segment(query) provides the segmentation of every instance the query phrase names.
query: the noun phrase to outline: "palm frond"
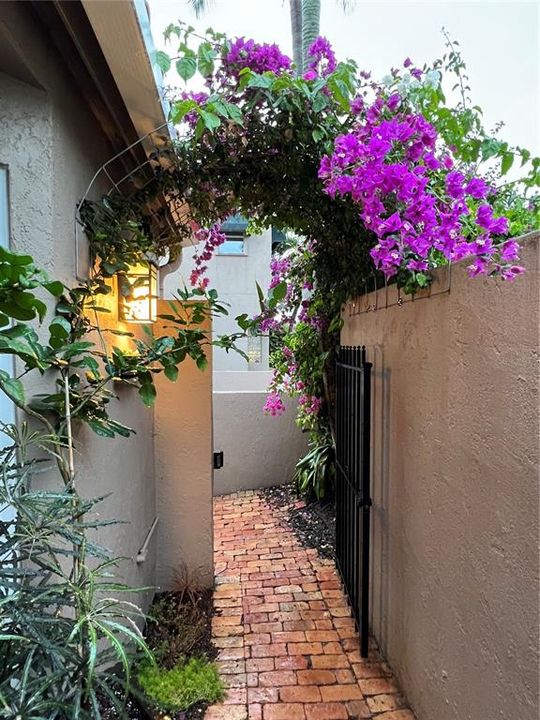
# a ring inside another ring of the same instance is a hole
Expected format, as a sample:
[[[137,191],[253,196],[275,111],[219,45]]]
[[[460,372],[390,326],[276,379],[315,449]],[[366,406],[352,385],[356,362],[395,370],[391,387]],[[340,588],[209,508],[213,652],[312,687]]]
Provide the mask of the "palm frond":
[[[193,9],[197,18],[201,17],[208,8],[213,4],[214,0],[188,0],[188,3]]]

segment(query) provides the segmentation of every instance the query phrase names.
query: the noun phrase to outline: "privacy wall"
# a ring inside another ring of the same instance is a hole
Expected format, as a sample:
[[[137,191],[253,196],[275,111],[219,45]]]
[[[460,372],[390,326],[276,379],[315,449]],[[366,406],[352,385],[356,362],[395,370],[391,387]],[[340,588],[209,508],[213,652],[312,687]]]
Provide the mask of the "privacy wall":
[[[224,466],[214,472],[214,495],[226,494],[247,489],[255,489],[284,483],[292,480],[297,462],[307,451],[307,437],[296,425],[296,401],[286,400],[286,412],[277,418],[263,413],[266,391],[271,373],[245,371],[241,372],[214,372],[213,412],[214,424],[214,450],[224,452]]]
[[[212,351],[208,348],[208,367],[202,372],[188,357],[180,366],[178,379],[174,384],[162,375],[156,376],[155,435],[154,441],[155,457],[156,509],[158,520],[157,584],[160,589],[174,588],[175,578],[186,571],[192,583],[209,587],[213,585],[212,463]],[[158,313],[171,312],[167,301],[159,300]],[[166,334],[167,330],[158,323],[154,326],[156,333]]]
[[[468,279],[464,264],[453,267],[450,293],[358,315],[359,303],[350,303],[343,312],[342,345],[367,345],[369,358],[374,361],[373,421],[373,486],[372,628],[420,720],[536,720],[538,703],[538,449],[539,427],[538,368],[539,332],[538,235],[527,240],[523,259],[528,273],[512,285],[489,279]],[[361,307],[384,304],[381,293],[364,298]],[[434,292],[446,286],[442,274],[434,284]]]

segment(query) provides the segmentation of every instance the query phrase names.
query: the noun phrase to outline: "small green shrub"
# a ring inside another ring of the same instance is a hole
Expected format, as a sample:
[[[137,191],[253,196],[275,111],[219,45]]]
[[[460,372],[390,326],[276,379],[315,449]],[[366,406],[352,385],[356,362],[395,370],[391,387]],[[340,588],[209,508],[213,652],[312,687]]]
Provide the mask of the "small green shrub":
[[[331,491],[335,472],[334,461],[334,451],[332,443],[329,441],[321,444],[314,442],[310,443],[310,449],[308,453],[298,461],[293,479],[298,492],[308,497],[314,497],[320,501],[330,489]]]
[[[139,670],[138,680],[141,687],[152,702],[162,710],[172,711],[185,710],[200,701],[207,701],[211,703],[220,701],[224,695],[224,686],[220,678],[215,664],[199,658],[191,658],[188,662],[178,663],[173,669],[165,669],[154,665],[146,664]]]

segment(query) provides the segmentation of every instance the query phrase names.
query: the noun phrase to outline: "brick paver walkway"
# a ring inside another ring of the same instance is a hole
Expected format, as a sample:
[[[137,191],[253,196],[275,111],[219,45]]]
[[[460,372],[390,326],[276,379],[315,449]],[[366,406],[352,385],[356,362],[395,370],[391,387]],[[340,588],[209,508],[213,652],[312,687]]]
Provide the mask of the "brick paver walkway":
[[[224,703],[209,708],[204,720],[338,720],[375,718],[379,720],[415,720],[412,712],[406,708],[387,665],[381,660],[373,643],[367,661],[360,658],[358,638],[348,604],[333,562],[320,558],[315,550],[303,548],[286,524],[283,511],[271,508],[258,493],[251,491],[214,499],[216,588],[215,595],[216,616],[213,621],[214,644],[219,648],[218,662],[221,674],[228,688],[228,695]]]

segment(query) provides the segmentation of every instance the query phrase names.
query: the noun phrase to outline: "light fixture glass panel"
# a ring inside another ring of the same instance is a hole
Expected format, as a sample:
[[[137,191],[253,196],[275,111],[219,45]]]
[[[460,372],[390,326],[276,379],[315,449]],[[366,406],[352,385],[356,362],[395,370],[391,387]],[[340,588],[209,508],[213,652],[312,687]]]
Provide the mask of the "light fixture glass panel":
[[[248,336],[248,346],[247,351],[248,359],[249,363],[254,364],[260,364],[262,361],[262,337],[259,335],[255,335],[253,336]]]
[[[131,267],[124,273],[119,274],[119,288],[120,318],[127,322],[138,323],[148,323],[155,322],[157,317],[157,269],[151,264],[145,264],[141,263]]]

